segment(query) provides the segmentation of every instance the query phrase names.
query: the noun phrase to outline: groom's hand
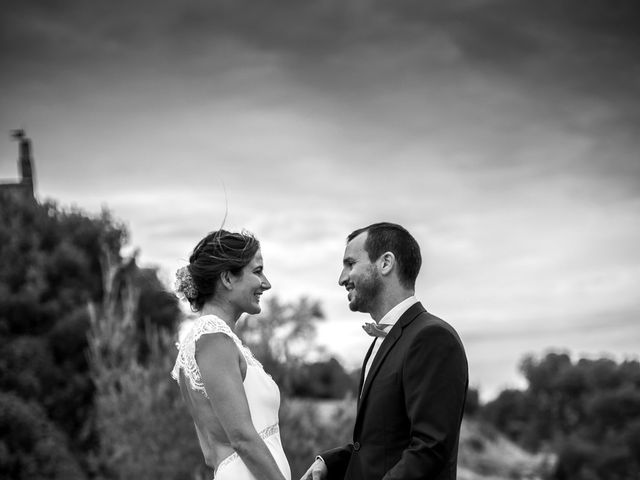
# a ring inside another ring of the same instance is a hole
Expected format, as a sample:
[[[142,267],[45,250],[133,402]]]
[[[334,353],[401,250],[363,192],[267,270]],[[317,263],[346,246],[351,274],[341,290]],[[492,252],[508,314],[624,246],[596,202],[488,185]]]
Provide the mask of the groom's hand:
[[[328,471],[326,465],[322,459],[318,458],[315,461],[303,475],[300,480],[323,480],[327,478]]]

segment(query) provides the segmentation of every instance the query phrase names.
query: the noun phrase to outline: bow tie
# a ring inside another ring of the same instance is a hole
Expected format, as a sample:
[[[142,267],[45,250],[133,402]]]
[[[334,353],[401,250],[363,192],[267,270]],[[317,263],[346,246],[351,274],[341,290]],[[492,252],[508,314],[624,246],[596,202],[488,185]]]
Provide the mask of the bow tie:
[[[387,336],[388,332],[384,331],[393,325],[387,324],[382,324],[378,325],[372,322],[370,323],[365,323],[362,327],[365,332],[369,335],[373,337],[379,337],[383,338]]]

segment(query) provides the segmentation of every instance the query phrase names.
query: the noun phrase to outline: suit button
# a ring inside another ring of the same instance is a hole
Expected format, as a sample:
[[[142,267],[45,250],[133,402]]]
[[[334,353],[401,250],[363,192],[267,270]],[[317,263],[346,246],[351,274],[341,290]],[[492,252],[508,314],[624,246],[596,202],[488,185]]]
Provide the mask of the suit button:
[[[360,443],[356,441],[354,444],[354,447],[353,447],[355,451],[359,451],[360,447]]]

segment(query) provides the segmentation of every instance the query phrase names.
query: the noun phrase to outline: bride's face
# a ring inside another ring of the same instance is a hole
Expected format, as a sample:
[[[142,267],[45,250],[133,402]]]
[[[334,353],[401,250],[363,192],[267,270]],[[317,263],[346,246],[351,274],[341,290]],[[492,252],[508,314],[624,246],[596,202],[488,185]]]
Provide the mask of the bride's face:
[[[240,311],[252,314],[260,313],[261,309],[260,302],[260,298],[263,292],[271,288],[271,285],[264,274],[263,269],[263,261],[260,249],[259,248],[254,257],[242,270],[239,275],[233,277],[232,288],[229,299]]]

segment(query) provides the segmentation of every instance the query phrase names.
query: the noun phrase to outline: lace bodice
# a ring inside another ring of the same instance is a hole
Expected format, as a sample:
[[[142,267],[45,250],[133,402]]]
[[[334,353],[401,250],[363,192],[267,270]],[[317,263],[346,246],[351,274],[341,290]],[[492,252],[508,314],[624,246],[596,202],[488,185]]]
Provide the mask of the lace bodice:
[[[201,393],[208,398],[195,357],[196,349],[196,342],[202,335],[216,333],[222,333],[228,336],[234,341],[248,365],[263,367],[260,363],[225,322],[217,316],[211,315],[207,315],[198,318],[194,323],[191,329],[178,345],[179,352],[173,369],[170,375],[178,382],[181,368],[192,389]]]

